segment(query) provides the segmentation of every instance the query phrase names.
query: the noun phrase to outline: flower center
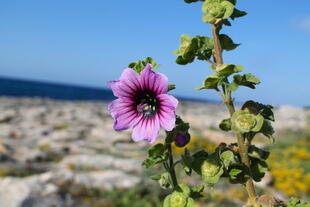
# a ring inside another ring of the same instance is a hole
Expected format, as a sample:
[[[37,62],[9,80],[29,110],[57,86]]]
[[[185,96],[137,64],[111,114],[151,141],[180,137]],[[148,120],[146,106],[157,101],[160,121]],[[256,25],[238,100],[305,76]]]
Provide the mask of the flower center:
[[[151,118],[155,115],[159,108],[159,103],[154,94],[150,92],[141,92],[143,93],[138,93],[136,97],[136,103],[137,111],[139,114],[143,114],[144,117]]]

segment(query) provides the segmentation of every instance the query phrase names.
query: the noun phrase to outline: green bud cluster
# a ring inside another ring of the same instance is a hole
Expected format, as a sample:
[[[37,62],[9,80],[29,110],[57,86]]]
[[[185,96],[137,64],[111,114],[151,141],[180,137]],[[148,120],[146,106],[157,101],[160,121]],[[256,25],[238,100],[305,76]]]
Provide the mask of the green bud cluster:
[[[229,1],[225,0],[206,0],[202,7],[202,12],[204,13],[203,17],[203,21],[207,23],[216,23],[220,22],[220,21],[228,18],[233,14],[234,8],[234,4]]]
[[[159,67],[161,66],[155,62],[155,60],[150,57],[146,57],[145,59],[130,63],[128,66],[129,68],[133,69],[139,73],[140,74],[146,66],[148,64],[152,65],[152,69],[154,70],[158,68]]]
[[[179,184],[175,190],[169,195],[165,198],[164,202],[163,207],[194,207],[194,199],[193,199],[196,195],[201,193],[203,191],[203,187],[200,186],[190,189],[187,185],[183,184]]]

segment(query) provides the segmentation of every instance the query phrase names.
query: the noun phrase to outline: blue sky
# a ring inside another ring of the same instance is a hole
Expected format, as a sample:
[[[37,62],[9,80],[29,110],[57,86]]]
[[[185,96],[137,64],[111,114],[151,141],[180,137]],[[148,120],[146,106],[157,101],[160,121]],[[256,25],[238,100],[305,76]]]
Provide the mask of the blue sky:
[[[175,57],[172,52],[179,47],[179,36],[185,33],[191,35],[210,35],[210,27],[201,21],[201,3],[191,4],[186,4],[181,0],[159,0],[155,1],[135,0],[128,1],[78,0],[29,0],[25,1],[11,0],[0,0],[0,76],[31,79],[99,87],[106,87],[106,81],[118,78],[123,69],[130,62],[149,56],[153,57],[162,66],[158,71],[166,74],[171,82],[176,84],[177,88],[173,93],[177,95],[207,99],[218,100],[217,94],[212,91],[196,91],[192,89],[200,85],[205,77],[211,73],[208,63],[198,62],[185,66],[175,65]],[[250,14],[233,22],[233,27],[225,28],[222,32],[230,35],[236,43],[243,43],[237,50],[230,52],[225,52],[224,59],[225,63],[243,64],[246,72],[251,72],[260,78],[262,82],[256,90],[242,89],[233,95],[239,102],[251,99],[276,105],[289,104],[300,106],[310,105],[309,77],[310,73],[310,0],[301,0],[297,2],[278,0],[263,0],[257,1],[239,0],[237,8],[248,11]]]

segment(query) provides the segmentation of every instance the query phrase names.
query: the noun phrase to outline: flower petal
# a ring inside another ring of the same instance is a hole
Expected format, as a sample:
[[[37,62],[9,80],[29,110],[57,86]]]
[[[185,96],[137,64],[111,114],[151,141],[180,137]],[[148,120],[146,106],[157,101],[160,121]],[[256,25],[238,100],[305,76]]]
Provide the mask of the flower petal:
[[[115,122],[114,123],[114,129],[117,131],[128,129],[138,123],[142,116],[138,114],[137,113],[132,102],[128,99],[122,99],[120,98],[113,101],[108,105],[108,109],[110,112]]]
[[[138,73],[134,70],[130,68],[125,68],[123,72],[120,77],[120,81],[121,81],[130,88],[134,91],[136,91],[140,89],[141,87],[140,82],[140,78]]]
[[[150,64],[147,64],[147,65],[142,72],[140,77],[141,87],[142,85],[143,89],[147,89],[152,91],[156,94],[162,94],[167,92],[168,88],[168,78],[164,75],[160,73],[155,73],[152,69]]]
[[[178,104],[178,100],[172,96],[167,94],[161,94],[157,96],[157,98],[160,102],[160,109],[158,113],[158,115],[161,127],[163,127],[166,131],[170,131],[175,127],[176,115],[176,108]]]
[[[146,139],[149,143],[153,143],[156,139],[158,135],[160,127],[159,120],[157,116],[156,116],[152,118],[142,118],[136,126],[134,126],[133,130],[132,139],[136,142]]]
[[[110,81],[108,84],[112,90],[114,96],[118,97],[119,98],[125,97],[129,98],[133,97],[134,93],[135,92],[121,81],[119,80],[116,81]]]
[[[128,68],[126,68],[121,75],[120,80],[115,81],[111,81],[108,83],[111,88],[114,95],[115,96],[120,98],[121,97],[133,97],[135,93],[135,92],[141,88],[140,82],[140,78],[137,72],[132,69]]]

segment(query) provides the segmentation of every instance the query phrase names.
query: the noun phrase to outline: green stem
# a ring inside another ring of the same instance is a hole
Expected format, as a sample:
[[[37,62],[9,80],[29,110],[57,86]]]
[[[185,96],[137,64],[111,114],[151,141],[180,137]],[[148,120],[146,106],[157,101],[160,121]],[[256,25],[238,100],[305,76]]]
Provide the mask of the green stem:
[[[248,146],[245,142],[244,136],[240,133],[236,133],[239,148],[239,152],[241,159],[242,163],[246,166],[249,172],[250,176],[247,180],[245,184],[246,189],[251,203],[255,203],[256,198],[256,194],[254,184],[252,178],[251,179],[250,163],[248,155]],[[223,64],[222,49],[220,44],[219,33],[219,29],[218,25],[214,24],[212,24],[212,31],[214,42],[214,56],[216,64]],[[235,111],[233,100],[231,97],[231,92],[227,90],[223,87],[224,96],[221,96],[229,112],[230,116],[232,116]]]
[[[172,181],[174,190],[178,185],[178,183],[175,170],[175,166],[174,164],[172,151],[171,144],[168,144],[169,160],[169,171]]]

